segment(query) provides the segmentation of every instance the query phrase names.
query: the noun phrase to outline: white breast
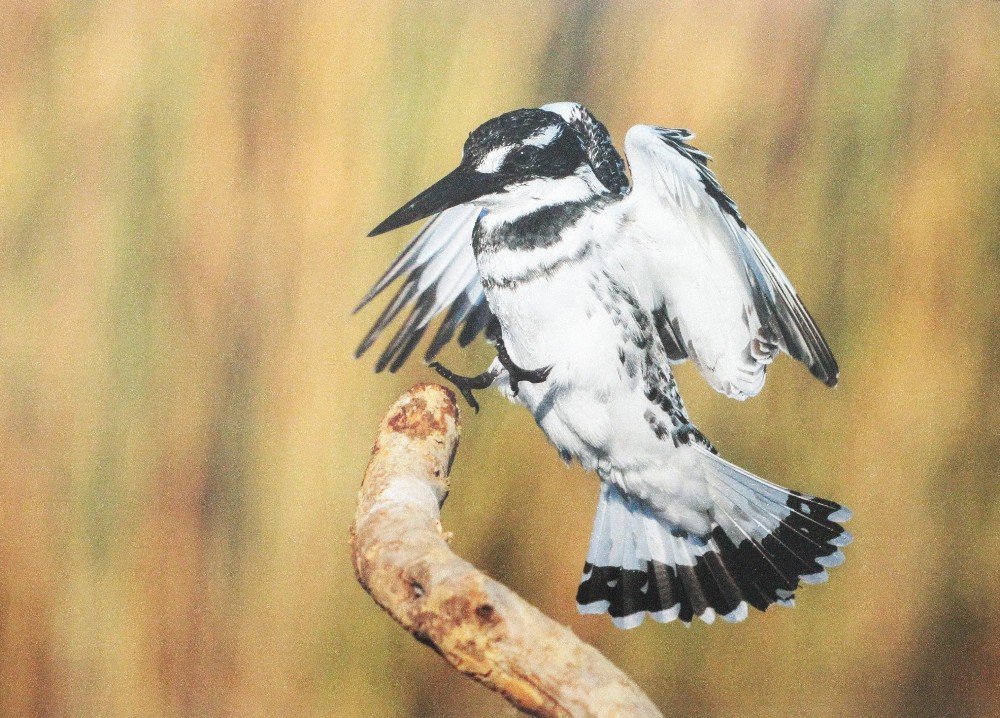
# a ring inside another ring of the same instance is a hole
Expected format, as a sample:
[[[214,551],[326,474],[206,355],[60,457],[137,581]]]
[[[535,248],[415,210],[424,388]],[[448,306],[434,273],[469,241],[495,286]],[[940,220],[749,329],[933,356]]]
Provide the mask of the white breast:
[[[489,303],[500,324],[506,348],[516,365],[526,369],[553,367],[544,384],[520,383],[518,397],[513,397],[506,384],[500,386],[510,399],[529,408],[550,440],[563,454],[573,456],[589,469],[594,469],[615,439],[617,406],[635,391],[622,385],[622,366],[617,354],[621,335],[592,285],[599,280],[600,259],[591,248],[580,258],[580,249],[592,245],[589,228],[581,227],[567,234],[566,241],[535,250],[484,252],[478,257]],[[507,283],[500,280],[527,274],[531,277]],[[630,415],[641,419],[641,411],[629,411]]]

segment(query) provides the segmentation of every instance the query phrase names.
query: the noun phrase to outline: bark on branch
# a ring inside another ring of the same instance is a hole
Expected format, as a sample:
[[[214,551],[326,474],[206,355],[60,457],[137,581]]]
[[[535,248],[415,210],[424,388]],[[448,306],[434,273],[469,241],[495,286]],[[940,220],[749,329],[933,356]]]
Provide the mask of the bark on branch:
[[[455,668],[497,692],[522,711],[538,716],[616,716],[663,717],[659,711],[634,683],[601,654],[501,584],[494,581],[452,552],[440,527],[440,509],[449,491],[448,473],[458,444],[459,422],[454,394],[437,384],[421,384],[406,392],[391,408],[382,423],[363,482],[351,535],[352,557],[358,580],[375,601],[419,640],[433,647]]]

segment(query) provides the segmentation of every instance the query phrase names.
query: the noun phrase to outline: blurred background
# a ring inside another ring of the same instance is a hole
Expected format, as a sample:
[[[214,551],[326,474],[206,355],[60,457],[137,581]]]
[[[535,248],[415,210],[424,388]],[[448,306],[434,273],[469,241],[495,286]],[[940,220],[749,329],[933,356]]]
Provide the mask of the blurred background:
[[[349,312],[412,232],[365,238],[376,222],[454,165],[468,131],[501,111],[563,99],[586,103],[620,141],[630,124],[653,123],[693,129],[724,185],[796,284],[840,358],[843,382],[829,391],[788,358],[776,362],[762,395],[742,405],[713,394],[688,365],[678,371],[691,416],[728,458],[776,482],[844,502],[856,511],[847,562],[824,587],[805,587],[794,610],[775,609],[736,625],[657,625],[622,633],[604,617],[578,617],[573,604],[598,490],[594,477],[562,465],[526,412],[486,394],[481,415],[467,413],[444,519],[458,551],[594,644],[636,680],[668,714],[682,716],[983,716],[1000,714],[1000,579],[997,284],[1000,257],[1000,4],[993,2],[689,2],[441,2],[41,2],[0,4],[0,664],[0,716],[492,716],[512,713],[503,701],[453,671],[384,615],[355,583],[346,536],[374,432],[383,412],[405,387],[434,375],[417,360],[396,375],[373,375],[374,355],[354,362],[352,352],[378,311]],[[468,374],[486,366],[491,352],[482,344],[444,352],[444,363]]]

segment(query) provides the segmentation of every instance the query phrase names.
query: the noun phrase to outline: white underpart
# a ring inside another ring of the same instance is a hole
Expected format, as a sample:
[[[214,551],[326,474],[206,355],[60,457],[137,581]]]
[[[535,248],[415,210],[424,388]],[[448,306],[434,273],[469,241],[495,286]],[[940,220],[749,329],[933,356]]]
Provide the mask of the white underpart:
[[[723,502],[727,510],[741,519],[756,513],[738,490],[727,488],[734,481],[712,455],[656,437],[644,415],[650,408],[641,377],[628,377],[617,354],[622,344],[622,330],[603,303],[611,293],[602,274],[608,265],[607,244],[596,240],[617,234],[606,212],[587,213],[579,223],[564,232],[559,242],[529,250],[496,249],[478,254],[479,273],[495,287],[486,291],[488,302],[500,322],[508,353],[516,364],[527,369],[552,366],[548,379],[542,384],[521,383],[516,401],[529,409],[555,447],[579,460],[586,469],[599,471],[607,489],[627,495],[634,506],[612,505],[605,520],[615,529],[601,535],[634,542],[633,520],[660,526],[659,534],[671,527],[697,535],[707,535],[713,523],[727,520],[717,508]],[[657,541],[657,531],[640,531],[638,535],[654,538],[626,545],[613,539],[593,547],[590,563],[638,568],[651,558],[673,565],[691,565],[709,546],[684,542],[668,534]],[[487,226],[526,211],[527,198],[504,205],[498,196],[497,203],[481,221]],[[788,510],[774,504],[775,517],[764,516],[745,523],[742,530],[758,538],[772,530]],[[577,176],[547,183],[560,200],[579,197],[587,178]],[[553,266],[558,268],[512,286],[504,280]],[[582,259],[555,264],[578,256],[589,244],[590,250]],[[742,535],[739,529],[731,526],[737,544]],[[499,383],[500,390],[511,397],[508,385]],[[625,277],[622,286],[631,287],[633,282]]]
[[[476,171],[485,174],[492,174],[499,170],[507,156],[515,147],[515,145],[505,145],[495,148],[486,154],[476,167]]]

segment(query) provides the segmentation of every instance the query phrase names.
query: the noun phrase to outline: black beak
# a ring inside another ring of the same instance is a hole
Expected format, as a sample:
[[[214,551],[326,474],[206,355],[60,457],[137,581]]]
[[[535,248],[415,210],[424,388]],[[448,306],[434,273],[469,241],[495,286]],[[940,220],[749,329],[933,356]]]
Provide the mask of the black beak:
[[[461,165],[411,200],[396,211],[372,230],[368,236],[374,236],[390,231],[493,192],[499,189],[497,181],[493,175],[476,172]]]

